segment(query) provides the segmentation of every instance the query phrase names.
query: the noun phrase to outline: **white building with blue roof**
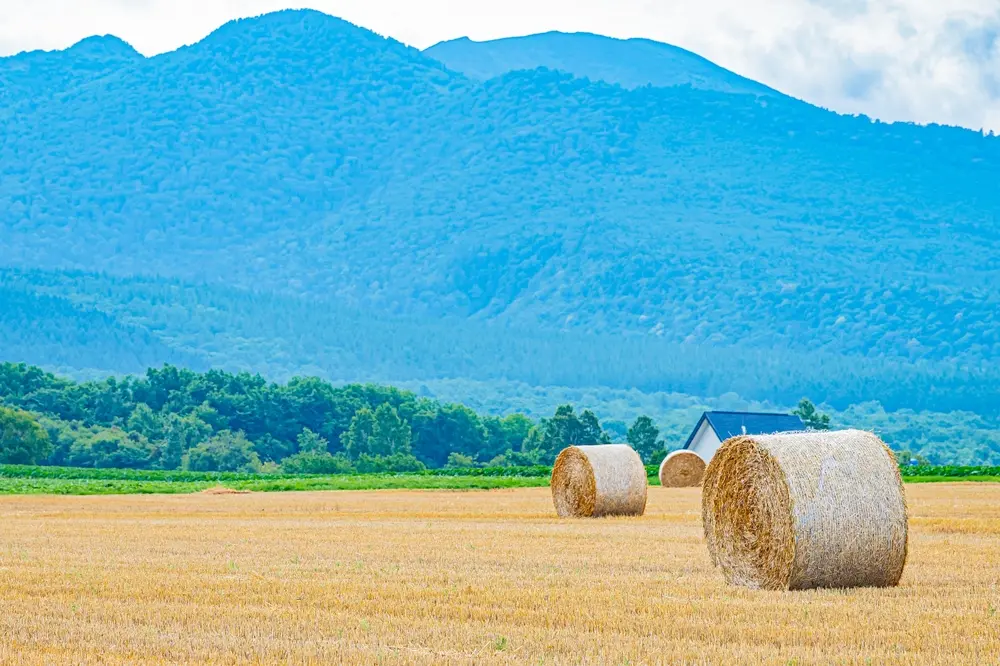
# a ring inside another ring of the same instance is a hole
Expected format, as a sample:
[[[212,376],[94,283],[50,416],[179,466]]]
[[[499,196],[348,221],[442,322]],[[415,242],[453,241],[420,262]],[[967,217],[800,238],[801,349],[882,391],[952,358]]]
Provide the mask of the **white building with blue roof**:
[[[703,414],[688,439],[683,448],[697,453],[706,463],[710,462],[715,453],[724,441],[732,437],[745,434],[749,435],[770,434],[781,432],[793,432],[805,430],[805,426],[798,416],[789,414],[740,412],[710,411]]]

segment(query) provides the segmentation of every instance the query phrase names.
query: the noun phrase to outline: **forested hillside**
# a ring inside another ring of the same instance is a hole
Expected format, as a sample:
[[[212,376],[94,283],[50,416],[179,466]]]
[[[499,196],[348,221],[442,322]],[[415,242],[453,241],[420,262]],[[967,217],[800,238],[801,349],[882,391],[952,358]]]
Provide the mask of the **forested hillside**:
[[[885,124],[830,113],[793,100],[683,88],[624,89],[545,70],[513,73],[479,84],[412,49],[316,12],[285,12],[227,25],[199,44],[139,62],[109,55],[102,76],[81,75],[76,86],[43,74],[5,95],[0,114],[0,228],[5,238],[5,263],[23,267],[72,268],[205,279],[315,295],[394,314],[472,317],[554,328],[652,333],[669,340],[920,358],[991,359],[1000,349],[996,256],[1000,141],[965,130]],[[6,79],[25,68],[17,56],[0,61]],[[55,95],[55,103],[39,103],[39,95]]]
[[[272,379],[286,379],[298,374],[312,374],[334,380],[390,382],[460,378],[483,381],[515,380],[536,386],[601,387],[712,396],[729,393],[778,405],[793,405],[804,395],[815,396],[839,410],[856,403],[878,401],[891,411],[905,408],[940,411],[971,410],[994,415],[1000,390],[996,365],[960,367],[949,361],[837,355],[828,352],[685,344],[650,335],[620,336],[577,329],[551,330],[457,318],[434,319],[386,316],[347,307],[340,302],[185,283],[175,280],[111,277],[78,273],[64,274],[0,271],[0,287],[15,288],[50,297],[58,295],[84,312],[109,313],[122,328],[147,331],[156,344],[146,348],[146,358],[168,363],[177,358],[164,352],[163,344],[185,357],[187,367],[259,372]],[[77,346],[71,331],[47,333],[49,339],[60,335],[77,354],[78,362],[61,362],[61,367],[101,367],[85,342],[93,333],[82,319]],[[8,358],[50,365],[45,349]],[[104,366],[107,370],[135,366],[124,348],[122,361]],[[36,326],[42,331],[49,325],[43,317]],[[6,317],[0,313],[0,331]]]
[[[27,361],[79,376],[135,372],[167,362],[193,369],[249,370],[275,381],[306,373],[337,381],[516,383],[539,387],[599,387],[793,405],[805,394],[839,411],[875,403],[886,410],[997,416],[1000,403],[1000,222],[1000,139],[961,129],[882,123],[834,114],[776,93],[763,94],[694,57],[671,51],[671,78],[640,85],[643,62],[619,49],[604,63],[620,77],[585,71],[589,79],[543,68],[472,78],[419,51],[315,11],[290,11],[227,24],[198,44],[148,59],[113,37],[92,38],[68,50],[0,58],[0,325],[0,360]],[[539,41],[504,43],[522,62],[538,62]],[[976,446],[992,451],[989,439],[976,434]]]
[[[203,363],[198,354],[188,354],[171,347],[146,328],[123,323],[112,315],[93,308],[78,307],[65,298],[41,294],[0,278],[0,360],[19,359],[77,371],[91,370],[105,374],[109,372],[140,373],[150,366],[171,362],[197,368]]]

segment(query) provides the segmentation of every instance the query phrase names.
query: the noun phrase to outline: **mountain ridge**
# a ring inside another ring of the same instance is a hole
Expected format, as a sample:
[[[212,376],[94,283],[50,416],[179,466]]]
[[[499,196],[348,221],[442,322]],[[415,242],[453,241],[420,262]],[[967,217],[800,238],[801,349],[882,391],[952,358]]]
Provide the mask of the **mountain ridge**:
[[[15,55],[0,58],[0,102],[5,100],[10,103],[19,98],[53,96],[75,86],[83,85],[143,61],[143,56],[122,40],[110,35],[88,37],[63,50],[23,52]]]
[[[644,38],[619,39],[585,32],[568,33],[557,31],[477,42],[466,37],[440,42],[424,50],[426,54],[473,79],[486,80],[513,71],[543,67],[569,73],[581,78],[604,81],[631,89],[647,85],[666,87],[685,85],[707,90],[773,96],[783,95],[763,84],[743,77],[683,48]]]

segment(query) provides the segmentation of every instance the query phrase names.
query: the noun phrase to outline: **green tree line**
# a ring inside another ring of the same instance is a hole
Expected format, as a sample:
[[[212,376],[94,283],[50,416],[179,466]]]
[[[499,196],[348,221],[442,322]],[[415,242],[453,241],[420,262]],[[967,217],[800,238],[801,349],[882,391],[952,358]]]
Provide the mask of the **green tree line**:
[[[572,405],[560,405],[552,416],[535,420],[518,413],[502,416],[482,415],[461,404],[444,403],[388,386],[352,384],[340,387],[316,378],[295,378],[284,384],[265,381],[260,375],[212,370],[202,373],[170,366],[149,370],[142,376],[78,382],[62,378],[27,364],[2,363],[0,371],[0,463],[35,464],[104,468],[258,472],[268,470],[292,473],[404,472],[430,468],[551,464],[560,450],[572,444],[609,443],[615,438],[627,440],[649,464],[658,463],[667,450],[659,429],[649,416],[640,416],[629,428],[615,421],[606,428],[591,409],[577,412]]]

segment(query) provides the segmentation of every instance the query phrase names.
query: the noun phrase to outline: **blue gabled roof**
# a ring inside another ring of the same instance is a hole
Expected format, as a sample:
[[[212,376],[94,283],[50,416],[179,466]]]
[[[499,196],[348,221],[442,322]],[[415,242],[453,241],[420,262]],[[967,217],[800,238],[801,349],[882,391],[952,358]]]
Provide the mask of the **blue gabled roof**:
[[[751,435],[784,432],[803,431],[805,427],[800,418],[796,415],[771,413],[733,412],[713,411],[704,413],[696,425],[683,448],[689,448],[702,424],[706,420],[715,432],[721,442],[731,437],[743,434]]]

